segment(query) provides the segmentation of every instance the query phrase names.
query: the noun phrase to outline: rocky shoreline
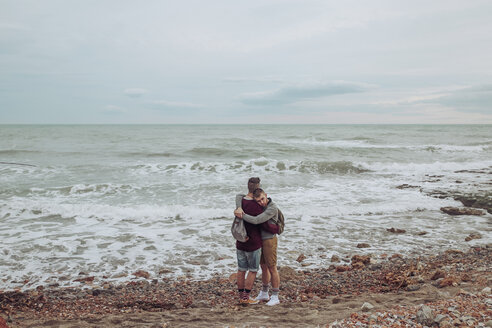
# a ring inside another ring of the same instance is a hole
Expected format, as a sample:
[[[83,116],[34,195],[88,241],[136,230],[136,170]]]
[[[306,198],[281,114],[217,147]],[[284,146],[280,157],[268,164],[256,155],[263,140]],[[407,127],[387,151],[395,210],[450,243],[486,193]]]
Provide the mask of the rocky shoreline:
[[[57,326],[70,327],[125,326],[158,327],[215,326],[274,327],[298,326],[368,327],[371,321],[375,325],[388,326],[387,317],[396,322],[395,316],[411,326],[421,325],[416,306],[426,305],[435,313],[432,321],[440,313],[439,321],[430,324],[444,327],[458,323],[462,326],[485,327],[492,316],[492,245],[471,248],[466,252],[451,249],[439,255],[416,258],[405,258],[399,254],[365,255],[355,255],[344,265],[334,262],[330,267],[298,271],[288,267],[279,268],[282,281],[280,306],[268,309],[263,305],[244,307],[238,305],[234,274],[228,277],[218,276],[208,280],[196,281],[185,279],[152,279],[141,271],[138,280],[116,285],[105,283],[95,285],[91,279],[81,279],[82,288],[41,287],[31,290],[0,291],[0,317],[6,320],[7,327],[46,327]],[[261,281],[257,279],[254,293],[259,290]],[[449,308],[462,309],[458,316]],[[276,320],[284,312],[281,324]],[[471,305],[469,310],[459,304]],[[308,320],[303,313],[311,313]],[[413,301],[405,305],[407,298]],[[381,308],[390,312],[380,312]],[[385,299],[392,300],[386,304]]]

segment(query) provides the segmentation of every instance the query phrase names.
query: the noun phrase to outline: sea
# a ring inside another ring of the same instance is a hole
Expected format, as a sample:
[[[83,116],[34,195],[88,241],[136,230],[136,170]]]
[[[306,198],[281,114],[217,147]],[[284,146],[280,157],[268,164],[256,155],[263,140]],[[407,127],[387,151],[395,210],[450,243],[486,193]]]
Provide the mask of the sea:
[[[262,187],[283,212],[286,219],[285,232],[279,236],[278,265],[305,270],[330,266],[333,254],[348,262],[354,254],[421,256],[430,255],[449,249],[467,250],[470,246],[490,244],[492,240],[492,215],[486,212],[481,216],[452,216],[440,211],[442,207],[464,205],[453,197],[459,194],[490,198],[492,191],[492,125],[0,125],[0,290],[35,288],[40,285],[78,286],[77,277],[94,277],[94,283],[119,283],[140,279],[133,274],[139,270],[147,271],[153,279],[205,279],[218,275],[226,277],[237,270],[235,243],[230,231],[235,207],[235,194],[247,192],[247,179],[260,176]],[[464,241],[470,234],[478,234],[482,238]],[[405,230],[400,233],[389,232],[391,228]],[[302,253],[305,261],[296,261]],[[368,248],[358,248],[364,242]]]

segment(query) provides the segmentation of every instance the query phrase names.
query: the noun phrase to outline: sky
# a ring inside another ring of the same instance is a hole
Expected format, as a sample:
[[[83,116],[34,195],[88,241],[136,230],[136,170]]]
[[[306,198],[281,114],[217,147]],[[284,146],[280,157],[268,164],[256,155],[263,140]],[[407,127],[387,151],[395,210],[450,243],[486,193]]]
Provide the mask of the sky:
[[[161,0],[132,1],[123,0],[0,0],[0,124],[252,124],[312,123],[337,124],[492,124],[492,0],[480,0],[383,0],[360,1],[268,0],[192,0],[171,1]]]

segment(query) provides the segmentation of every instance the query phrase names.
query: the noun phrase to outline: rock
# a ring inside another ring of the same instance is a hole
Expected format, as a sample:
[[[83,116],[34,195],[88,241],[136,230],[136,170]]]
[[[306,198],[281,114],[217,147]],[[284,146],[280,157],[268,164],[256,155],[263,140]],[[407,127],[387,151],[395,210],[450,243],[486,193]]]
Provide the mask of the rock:
[[[372,247],[367,243],[360,243],[355,247],[360,248],[367,248]]]
[[[230,282],[235,282],[237,279],[237,273],[234,273],[230,275],[228,279]]]
[[[357,270],[365,268],[365,265],[361,262],[355,262],[351,264],[352,268],[352,269]]]
[[[368,265],[371,261],[371,260],[370,256],[354,255],[353,257],[352,255],[351,261],[353,264],[357,262],[360,262],[366,265],[367,263]]]
[[[370,270],[372,271],[376,271],[381,270],[383,266],[381,265],[383,264],[379,264],[379,263],[377,264],[371,264],[369,267]]]
[[[449,277],[446,277],[440,281],[439,286],[441,288],[448,286],[458,286],[458,282],[456,278],[448,276]]]
[[[403,184],[398,186],[395,188],[400,189],[416,188],[419,188],[419,186],[416,186],[407,184]]]
[[[472,281],[472,276],[468,273],[463,273],[461,276],[461,281],[465,282],[469,282]]]
[[[481,292],[482,295],[490,295],[492,291],[490,287],[485,287]]]
[[[488,320],[485,324],[485,327],[492,327],[492,320]]]
[[[300,263],[301,262],[306,259],[306,256],[304,254],[300,254],[296,260],[296,261]]]
[[[439,269],[437,270],[433,273],[433,274],[430,279],[433,280],[438,280],[436,279],[444,278],[445,276],[445,272]]]
[[[488,212],[492,214],[492,192],[486,192],[479,195],[473,193],[469,194],[464,194],[453,195],[454,199],[461,202],[464,206],[468,207],[479,208],[487,210]]]
[[[201,308],[210,307],[210,303],[208,301],[204,300],[195,300],[191,305],[191,307],[197,308]]]
[[[418,310],[416,316],[416,321],[421,324],[424,325],[431,326],[434,322],[434,316],[432,312],[431,308],[425,305],[421,305]]]
[[[400,234],[401,233],[405,233],[406,231],[407,230],[400,229],[396,229],[392,227],[393,228],[386,229],[387,231],[392,233],[396,233]]]
[[[427,234],[427,232],[425,231],[420,231],[422,232],[418,232],[417,235],[422,236]]]
[[[482,237],[483,236],[479,233],[473,233],[471,234],[465,238],[465,241],[470,241],[474,239],[481,239]]]
[[[421,288],[420,285],[410,285],[406,287],[406,290],[410,292],[419,290]]]
[[[95,277],[94,276],[90,276],[88,277],[87,277],[76,279],[73,281],[75,282],[92,283],[94,281]]]
[[[159,271],[159,275],[171,273],[173,272],[169,269],[162,269]]]
[[[475,215],[480,216],[485,214],[482,210],[471,208],[467,208],[449,207],[444,207],[440,208],[440,210],[445,213],[451,215]]]
[[[432,282],[431,281],[431,285],[435,287],[440,288],[440,284],[443,279],[444,278],[440,278],[436,280]]]
[[[461,289],[458,291],[458,295],[470,296],[473,295],[469,292],[464,290],[465,289]]]
[[[440,314],[439,314],[434,318],[434,322],[439,324],[440,323],[445,319],[447,318],[447,316]]]
[[[460,255],[464,254],[464,252],[459,250],[454,249],[450,249],[445,251],[445,254],[450,255]]]
[[[335,269],[336,272],[342,272],[349,271],[350,269],[350,267],[349,266],[341,265],[342,266],[337,266]]]
[[[366,302],[362,305],[361,309],[363,312],[367,312],[373,309],[375,307],[370,303]]]
[[[143,278],[148,279],[150,278],[150,274],[147,272],[143,270],[139,270],[132,274],[134,275],[134,276]]]
[[[287,266],[283,266],[278,268],[278,272],[281,279],[281,281],[286,281],[293,280],[297,278],[297,272],[292,268]]]
[[[439,323],[439,327],[442,328],[450,328],[454,327],[450,321],[450,319],[447,319],[447,318],[443,320]]]
[[[128,274],[127,273],[121,272],[122,273],[117,273],[112,276],[112,278],[118,279],[119,278],[124,278],[128,276]]]
[[[340,262],[340,258],[336,255],[333,255],[331,258],[331,262],[333,263],[337,263]]]
[[[476,319],[470,316],[464,316],[460,318],[461,321],[467,324],[468,327],[474,326],[475,320]]]

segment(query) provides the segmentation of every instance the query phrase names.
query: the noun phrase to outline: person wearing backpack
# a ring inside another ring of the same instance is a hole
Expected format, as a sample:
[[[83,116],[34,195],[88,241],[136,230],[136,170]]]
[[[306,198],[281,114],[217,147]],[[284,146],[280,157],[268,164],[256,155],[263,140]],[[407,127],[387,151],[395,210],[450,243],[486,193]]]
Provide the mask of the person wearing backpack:
[[[260,187],[253,191],[253,197],[256,202],[263,207],[264,211],[260,214],[255,216],[251,215],[245,213],[240,205],[243,195],[236,195],[236,201],[237,209],[233,212],[237,217],[242,218],[245,222],[253,224],[261,224],[262,251],[260,263],[262,270],[262,289],[256,299],[259,301],[268,301],[267,305],[272,306],[280,303],[278,293],[279,295],[280,278],[277,269],[277,245],[278,241],[276,235],[283,230],[283,220],[279,225],[279,211],[276,205]],[[272,293],[271,299],[269,296],[269,285],[271,279]]]

